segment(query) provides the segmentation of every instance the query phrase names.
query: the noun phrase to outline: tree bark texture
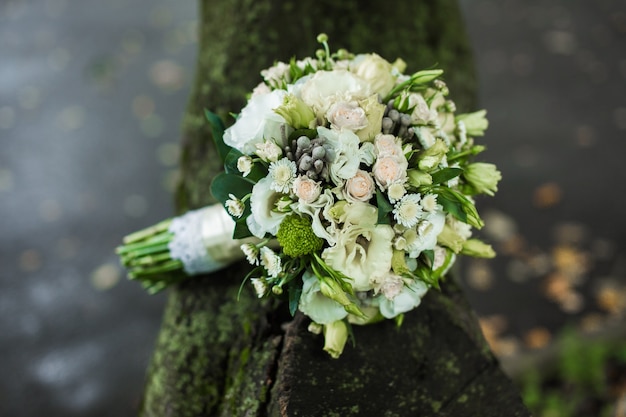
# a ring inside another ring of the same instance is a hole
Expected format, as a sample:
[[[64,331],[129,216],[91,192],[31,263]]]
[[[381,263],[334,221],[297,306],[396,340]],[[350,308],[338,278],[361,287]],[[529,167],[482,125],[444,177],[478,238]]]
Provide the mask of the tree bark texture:
[[[188,280],[171,289],[148,375],[141,412],[142,416],[229,416],[529,416],[483,339],[473,314],[454,282],[447,282],[443,292],[431,291],[416,310],[408,314],[400,329],[392,320],[364,327],[354,326],[355,347],[349,345],[338,360],[331,359],[322,349],[324,338],[307,332],[308,319],[300,314],[290,318],[285,305],[273,300],[258,300],[248,284],[237,294],[248,266],[241,262],[217,273]],[[317,33],[328,33],[332,50],[344,48],[356,53],[374,51],[391,61],[400,56],[409,64],[407,72],[432,67],[444,68],[451,95],[461,110],[470,110],[474,104],[475,80],[470,51],[457,4],[452,0],[417,0],[393,2],[356,1],[200,0],[200,39],[196,77],[183,124],[181,183],[175,198],[180,212],[213,203],[209,190],[211,178],[222,170],[204,114],[205,107],[224,116],[241,109],[247,93],[261,81],[259,71],[276,61],[311,56],[319,46],[315,41]]]

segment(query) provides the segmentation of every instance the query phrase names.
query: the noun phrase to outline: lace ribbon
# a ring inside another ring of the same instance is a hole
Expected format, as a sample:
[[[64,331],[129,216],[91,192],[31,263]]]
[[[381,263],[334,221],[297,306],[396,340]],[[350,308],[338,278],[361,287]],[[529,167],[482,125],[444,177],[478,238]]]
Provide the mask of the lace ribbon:
[[[243,257],[240,247],[241,242],[232,239],[235,223],[222,206],[218,204],[189,212],[181,216],[174,218],[168,230],[175,235],[169,243],[169,248],[172,259],[178,259],[182,261],[186,274],[193,275],[216,271]]]

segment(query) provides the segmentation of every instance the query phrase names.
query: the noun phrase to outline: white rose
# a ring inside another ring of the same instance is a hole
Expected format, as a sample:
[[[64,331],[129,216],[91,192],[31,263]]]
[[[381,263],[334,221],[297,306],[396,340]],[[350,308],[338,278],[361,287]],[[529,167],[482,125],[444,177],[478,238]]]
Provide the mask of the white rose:
[[[341,304],[327,297],[321,293],[319,280],[310,270],[306,270],[303,275],[302,279],[303,281],[302,294],[300,298],[298,307],[303,313],[311,318],[315,322],[321,324],[329,324],[335,321],[344,319],[348,314]]]
[[[252,194],[250,199],[251,213],[246,220],[247,225],[251,233],[258,238],[263,238],[267,232],[272,235],[276,235],[280,224],[287,214],[284,212],[277,212],[273,210],[277,201],[284,195],[271,189],[272,178],[266,177],[256,183],[252,190]]]
[[[293,186],[293,191],[300,201],[307,204],[313,203],[321,194],[321,188],[320,183],[302,175],[295,179]]]
[[[326,118],[331,124],[331,128],[338,130],[345,129],[356,131],[364,128],[367,126],[368,122],[364,109],[359,106],[356,102],[337,102],[330,107],[326,114]]]
[[[375,190],[375,185],[371,175],[367,172],[362,170],[358,170],[355,176],[347,180],[345,186],[345,195],[347,200],[351,202],[367,202],[373,197]]]
[[[393,318],[400,314],[410,311],[417,307],[421,302],[422,297],[426,294],[428,288],[424,282],[417,280],[405,285],[399,293],[391,299],[389,299],[383,295],[378,297],[380,303],[379,306],[380,311],[383,316],[388,319]]]
[[[274,109],[281,105],[287,92],[283,90],[275,90],[267,94],[260,94],[252,96],[246,105],[242,110],[236,122],[224,132],[224,141],[227,145],[236,149],[245,154],[251,155],[256,150],[255,145],[262,142],[264,138],[268,139],[272,139],[277,143],[284,145],[282,136],[290,134],[285,130],[287,127],[283,117],[274,112]]]
[[[352,71],[361,78],[367,81],[372,87],[373,93],[378,93],[381,97],[385,97],[392,89],[396,83],[396,79],[393,66],[388,61],[376,54],[367,54],[363,55],[359,55],[354,59],[353,64]]]
[[[367,291],[372,289],[370,279],[375,276],[380,276],[388,272],[391,268],[391,260],[393,252],[391,241],[395,234],[392,228],[388,225],[377,225],[377,208],[365,203],[349,203],[345,208],[343,219],[344,223],[341,228],[337,230],[337,243],[322,252],[322,257],[330,267],[352,278],[351,284],[355,291]]]
[[[380,133],[375,137],[374,144],[376,150],[379,157],[384,157],[389,156],[397,158],[404,158],[404,155],[402,147],[401,139],[397,138],[393,135]]]
[[[319,71],[305,81],[298,90],[302,100],[313,109],[318,117],[323,117],[334,103],[340,101],[348,101],[362,99],[372,94],[370,87],[366,81],[345,70],[336,70],[332,71]]]

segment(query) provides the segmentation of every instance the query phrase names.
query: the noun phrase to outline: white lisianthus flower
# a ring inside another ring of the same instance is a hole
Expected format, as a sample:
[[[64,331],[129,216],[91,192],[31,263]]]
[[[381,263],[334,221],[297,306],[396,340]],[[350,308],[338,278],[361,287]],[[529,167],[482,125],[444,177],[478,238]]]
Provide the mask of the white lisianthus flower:
[[[270,164],[268,171],[268,177],[272,178],[271,188],[276,191],[286,194],[290,191],[296,177],[297,168],[294,162],[286,158],[284,158]]]
[[[294,180],[293,185],[293,192],[298,198],[300,202],[307,204],[313,203],[321,194],[321,187],[320,183],[311,179],[306,176],[300,175]]]
[[[266,279],[260,278],[251,278],[250,280],[253,286],[258,297],[259,298],[263,298],[269,291],[269,286],[265,280]]]
[[[366,203],[356,202],[347,205],[340,220],[344,223],[341,228],[337,230],[335,245],[325,249],[322,253],[322,257],[330,267],[353,279],[352,286],[355,291],[366,291],[371,289],[370,277],[382,275],[390,270],[393,252],[392,245],[392,240],[395,234],[390,225],[377,225],[377,208]]]
[[[339,101],[347,101],[363,99],[372,94],[370,86],[367,82],[348,71],[344,70],[336,70],[332,71],[318,71],[305,81],[300,87],[298,91],[303,101],[313,109],[319,119],[323,118],[333,104]]]
[[[287,92],[283,90],[275,90],[267,94],[260,94],[252,96],[245,107],[242,110],[237,120],[232,126],[225,130],[223,139],[225,144],[236,149],[245,154],[251,155],[256,150],[255,144],[263,142],[263,138],[272,139],[277,143],[283,144],[283,136],[287,137],[290,132],[286,131],[287,126],[283,117],[274,112],[275,108],[281,105]]]
[[[235,196],[233,194],[229,194],[229,199],[226,199],[225,206],[229,214],[234,217],[240,218],[245,210],[245,204]]]
[[[396,83],[396,79],[393,66],[388,61],[376,54],[363,54],[355,57],[353,61],[352,70],[356,75],[365,80],[372,86],[372,92],[379,94],[381,97],[385,97],[392,89]]]
[[[356,131],[364,128],[367,126],[368,122],[364,109],[359,106],[357,102],[345,102],[341,101],[333,104],[326,113],[326,118],[330,123],[332,129],[340,130],[345,129]]]
[[[342,185],[344,181],[355,176],[360,164],[360,152],[359,145],[360,141],[354,132],[347,130],[335,131],[322,127],[317,127],[318,135],[322,138],[324,138],[334,151],[335,155],[333,160],[330,164],[330,175],[333,182],[337,185]]]
[[[277,192],[271,188],[272,180],[269,176],[258,181],[253,187],[250,201],[251,213],[246,220],[247,225],[251,233],[258,238],[262,238],[268,233],[275,236],[282,221],[288,213],[286,212],[278,212],[274,210],[277,202],[284,194]]]
[[[272,277],[277,277],[282,270],[281,259],[273,250],[266,246],[265,246],[260,249],[260,255],[261,265],[267,270],[268,274]]]
[[[384,156],[377,159],[373,167],[373,172],[376,182],[382,190],[386,190],[389,185],[399,182],[402,183],[406,180],[408,163],[405,157],[400,158],[389,156]]]
[[[421,197],[420,194],[407,194],[396,203],[393,210],[393,214],[396,221],[400,224],[408,228],[411,228],[417,224],[422,215],[422,209],[420,202]]]
[[[367,202],[373,197],[375,190],[375,185],[371,175],[367,172],[362,170],[358,170],[355,176],[347,180],[344,189],[345,199],[351,202]]]
[[[427,293],[428,289],[425,283],[419,280],[412,280],[409,284],[404,286],[400,292],[393,299],[389,299],[383,295],[378,297],[380,303],[379,306],[380,311],[383,316],[388,319],[393,318],[400,314],[410,311],[417,307],[421,302],[422,297]]]
[[[372,165],[376,159],[375,150],[373,143],[369,142],[363,142],[359,150],[360,158],[360,162],[368,167]]]
[[[331,190],[327,188],[312,202],[308,203],[301,201],[298,202],[297,212],[310,216],[312,220],[312,229],[315,235],[325,240],[330,245],[334,245],[336,242],[336,233],[337,223],[335,219],[333,219],[329,212],[335,203],[333,195]]]
[[[259,261],[258,258],[259,252],[256,246],[250,243],[245,243],[240,246],[240,248],[244,254],[248,262],[252,265],[258,265]]]
[[[274,162],[278,160],[282,155],[282,149],[271,139],[267,139],[255,144],[255,151],[256,155],[266,162]]]
[[[368,97],[358,102],[360,107],[364,109],[367,120],[367,126],[355,132],[362,142],[371,142],[377,134],[381,132],[384,113],[386,106],[379,102],[377,94],[373,94]]]
[[[415,228],[409,229],[403,234],[407,242],[407,252],[411,258],[417,258],[422,251],[434,249],[437,243],[438,238],[444,228],[445,223],[445,215],[442,211],[438,210],[436,212],[430,213],[423,219],[419,223],[416,229]]]
[[[240,173],[245,177],[251,172],[252,166],[253,165],[252,160],[249,156],[245,155],[240,157],[239,157],[237,161],[237,168]]]
[[[298,309],[317,323],[322,324],[329,324],[346,317],[348,314],[344,307],[338,302],[327,297],[321,293],[320,284],[318,278],[308,268],[304,273],[302,279],[303,281],[302,294],[299,301]]]

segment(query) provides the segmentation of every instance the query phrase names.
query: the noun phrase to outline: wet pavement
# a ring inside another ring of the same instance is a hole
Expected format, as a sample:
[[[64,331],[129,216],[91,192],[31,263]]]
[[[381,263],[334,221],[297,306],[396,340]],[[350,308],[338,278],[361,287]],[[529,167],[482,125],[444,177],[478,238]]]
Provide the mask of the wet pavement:
[[[137,284],[126,281],[113,250],[123,235],[173,214],[171,191],[176,179],[178,133],[195,62],[196,2],[63,0],[7,1],[0,3],[0,311],[0,416],[132,416],[138,407],[144,373],[159,326],[165,296],[147,296]],[[478,204],[489,226],[482,234],[497,247],[500,256],[494,261],[464,261],[463,281],[495,351],[504,357],[548,344],[555,332],[568,324],[588,329],[623,318],[626,307],[626,223],[622,220],[626,175],[622,167],[626,148],[626,4],[622,1],[462,1],[479,72],[481,106],[487,108],[490,122],[484,159],[497,163],[504,175],[497,197],[481,199]]]

